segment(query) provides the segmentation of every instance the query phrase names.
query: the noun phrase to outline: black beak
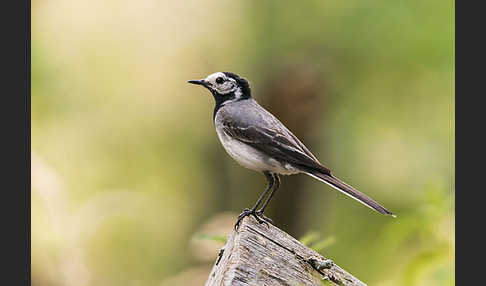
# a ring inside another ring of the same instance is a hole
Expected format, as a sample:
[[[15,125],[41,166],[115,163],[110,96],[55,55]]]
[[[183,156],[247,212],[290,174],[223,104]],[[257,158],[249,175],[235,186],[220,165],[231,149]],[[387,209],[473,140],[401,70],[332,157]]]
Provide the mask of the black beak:
[[[199,85],[207,86],[206,85],[204,80],[203,80],[189,80],[188,83]]]

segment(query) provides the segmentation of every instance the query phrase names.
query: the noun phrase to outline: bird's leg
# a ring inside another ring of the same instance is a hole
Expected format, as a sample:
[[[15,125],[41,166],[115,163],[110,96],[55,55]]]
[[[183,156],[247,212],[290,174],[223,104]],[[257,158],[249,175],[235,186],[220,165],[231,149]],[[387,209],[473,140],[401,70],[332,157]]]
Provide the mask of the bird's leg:
[[[243,210],[243,212],[239,215],[236,223],[234,227],[236,229],[237,229],[242,219],[247,216],[250,215],[254,216],[256,220],[260,223],[266,222],[259,217],[258,217],[257,213],[257,209],[263,199],[269,191],[273,187],[275,180],[273,176],[270,172],[266,171],[263,172],[267,180],[268,184],[265,190],[260,196],[255,205],[250,209],[247,208]]]
[[[272,191],[267,199],[261,209],[260,209],[256,212],[258,216],[260,216],[267,221],[273,224],[273,221],[267,217],[263,214],[265,209],[276,192],[279,188],[280,186],[280,179],[278,174],[273,174],[275,183],[275,185]]]
[[[274,178],[270,172],[265,171],[264,174],[266,176],[267,182],[268,183],[266,188],[265,190],[260,196],[256,203],[251,210],[254,212],[258,207],[261,203],[261,202],[266,195],[274,185],[275,181]]]

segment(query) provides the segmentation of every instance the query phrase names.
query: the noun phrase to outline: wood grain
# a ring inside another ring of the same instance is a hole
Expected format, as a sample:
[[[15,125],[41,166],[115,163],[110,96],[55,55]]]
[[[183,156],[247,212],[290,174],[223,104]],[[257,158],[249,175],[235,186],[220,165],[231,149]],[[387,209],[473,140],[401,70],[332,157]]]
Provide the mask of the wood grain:
[[[350,274],[335,264],[273,225],[260,224],[252,217],[246,217],[241,223],[239,229],[230,234],[225,245],[221,250],[205,285],[209,286],[232,285],[242,286],[271,285],[310,285],[314,286],[329,285],[366,285]]]

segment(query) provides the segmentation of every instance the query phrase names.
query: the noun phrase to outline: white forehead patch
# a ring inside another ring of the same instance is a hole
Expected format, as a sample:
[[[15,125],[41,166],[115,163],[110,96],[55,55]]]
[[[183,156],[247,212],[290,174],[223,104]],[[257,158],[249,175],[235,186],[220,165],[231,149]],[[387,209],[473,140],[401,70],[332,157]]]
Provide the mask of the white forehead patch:
[[[205,81],[212,82],[210,83],[215,83],[216,79],[219,77],[225,78],[226,80],[226,77],[224,73],[220,72],[215,72],[217,73],[210,74],[210,75],[206,77]]]
[[[204,80],[210,84],[211,88],[221,94],[228,94],[230,93],[238,90],[238,85],[234,79],[225,75],[224,73],[220,72],[216,72],[206,77]],[[224,79],[224,82],[217,83],[216,80],[220,77]]]

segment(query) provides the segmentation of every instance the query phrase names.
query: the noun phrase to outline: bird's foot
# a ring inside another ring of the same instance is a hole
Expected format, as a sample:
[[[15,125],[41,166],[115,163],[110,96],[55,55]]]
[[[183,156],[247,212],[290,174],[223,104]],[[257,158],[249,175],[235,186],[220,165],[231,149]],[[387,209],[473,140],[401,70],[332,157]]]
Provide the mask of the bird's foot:
[[[263,210],[257,210],[256,213],[258,216],[267,222],[273,225],[274,225],[274,224],[273,220],[267,217],[263,214]]]
[[[237,230],[243,218],[250,215],[254,217],[260,224],[265,223],[268,225],[267,219],[268,221],[269,219],[262,215],[264,214],[262,213],[258,213],[258,211],[251,209],[246,208],[243,211],[238,217],[237,221],[234,227],[235,230]],[[264,217],[261,217],[259,216],[263,216]]]

